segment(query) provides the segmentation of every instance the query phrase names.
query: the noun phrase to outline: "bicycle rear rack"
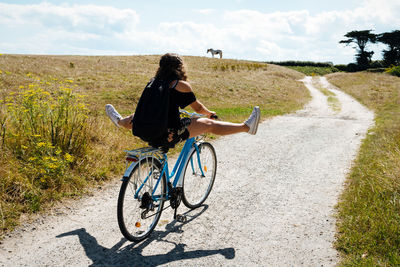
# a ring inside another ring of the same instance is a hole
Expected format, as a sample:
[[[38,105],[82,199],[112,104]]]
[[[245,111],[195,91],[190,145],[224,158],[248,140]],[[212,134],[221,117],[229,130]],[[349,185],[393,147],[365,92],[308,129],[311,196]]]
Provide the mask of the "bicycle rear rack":
[[[160,149],[152,147],[145,147],[141,148],[132,150],[125,150],[124,152],[128,153],[127,154],[127,161],[128,159],[128,158],[133,159],[137,158],[136,159],[138,160],[128,160],[131,161],[137,161],[145,157],[149,157],[150,156],[155,157],[160,160],[163,159],[163,154]]]

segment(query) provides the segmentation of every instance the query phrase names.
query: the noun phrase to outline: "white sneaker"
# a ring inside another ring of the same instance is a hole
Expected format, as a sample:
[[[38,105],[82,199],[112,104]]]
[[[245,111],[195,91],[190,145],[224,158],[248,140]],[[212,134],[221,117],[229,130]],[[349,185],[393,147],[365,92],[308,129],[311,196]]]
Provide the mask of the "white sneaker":
[[[243,123],[246,125],[250,128],[248,132],[250,134],[254,135],[257,133],[259,121],[260,121],[260,108],[257,106],[255,106],[251,114],[247,120]]]
[[[122,118],[122,117],[115,109],[111,104],[107,104],[105,107],[106,113],[114,124],[118,127],[120,127],[118,123]]]

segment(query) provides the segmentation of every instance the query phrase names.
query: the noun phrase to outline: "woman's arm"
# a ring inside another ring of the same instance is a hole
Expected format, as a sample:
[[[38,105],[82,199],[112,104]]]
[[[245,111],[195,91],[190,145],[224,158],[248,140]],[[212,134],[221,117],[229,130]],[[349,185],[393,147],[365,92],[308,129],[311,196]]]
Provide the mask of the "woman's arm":
[[[207,109],[200,101],[197,100],[190,104],[190,107],[196,112],[205,115],[210,118],[211,118],[212,115],[216,115],[216,113]],[[193,91],[190,84],[188,82],[184,81],[179,81],[179,82],[176,87],[176,91],[177,90],[181,92],[186,93],[192,92],[193,94]]]
[[[211,118],[212,115],[216,115],[216,113],[212,111],[210,111],[199,101],[197,100],[191,104],[190,105],[193,110],[198,113],[205,115],[209,118]]]

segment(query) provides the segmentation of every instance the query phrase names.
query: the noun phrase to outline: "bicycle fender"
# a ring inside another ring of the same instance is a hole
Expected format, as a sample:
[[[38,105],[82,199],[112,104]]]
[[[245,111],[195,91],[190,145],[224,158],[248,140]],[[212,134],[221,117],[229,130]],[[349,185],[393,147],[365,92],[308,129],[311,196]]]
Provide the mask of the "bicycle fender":
[[[129,165],[129,166],[125,171],[121,180],[121,181],[125,181],[128,178],[135,167],[140,161],[136,162],[134,162]]]

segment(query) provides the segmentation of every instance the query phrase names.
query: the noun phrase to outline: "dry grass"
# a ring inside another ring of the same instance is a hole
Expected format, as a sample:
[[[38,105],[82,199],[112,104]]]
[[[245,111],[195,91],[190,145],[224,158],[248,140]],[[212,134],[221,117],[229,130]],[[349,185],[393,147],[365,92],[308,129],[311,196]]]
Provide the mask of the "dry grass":
[[[400,266],[400,260],[400,78],[386,74],[368,73],[362,73],[345,74],[341,73],[328,75],[329,81],[374,111],[376,115],[376,124],[363,143],[358,157],[347,180],[346,186],[338,205],[338,233],[336,246],[342,253],[343,259],[342,264],[352,266]]]
[[[146,145],[127,131],[117,129],[106,116],[104,110],[104,105],[111,102],[124,116],[133,112],[143,89],[149,79],[154,75],[158,65],[159,56],[42,56],[0,55],[0,100],[10,97],[10,93],[21,91],[21,86],[27,87],[33,83],[43,86],[47,83],[66,84],[75,93],[87,96],[84,100],[89,109],[89,117],[87,121],[89,136],[86,153],[80,160],[78,166],[70,170],[70,186],[64,191],[59,192],[53,188],[43,190],[36,187],[22,171],[25,159],[17,157],[3,146],[0,161],[0,233],[12,228],[17,224],[20,213],[44,210],[46,206],[63,197],[79,195],[92,185],[120,174],[124,166],[123,159],[123,149],[131,149]],[[255,62],[184,56],[190,82],[198,99],[211,109],[216,111],[223,120],[232,121],[243,121],[250,113],[254,105],[260,105],[264,119],[270,116],[291,112],[300,108],[309,100],[309,94],[301,82],[296,81],[304,76],[300,73],[283,67]],[[34,197],[25,192],[35,192]],[[0,109],[6,112],[6,108]]]

